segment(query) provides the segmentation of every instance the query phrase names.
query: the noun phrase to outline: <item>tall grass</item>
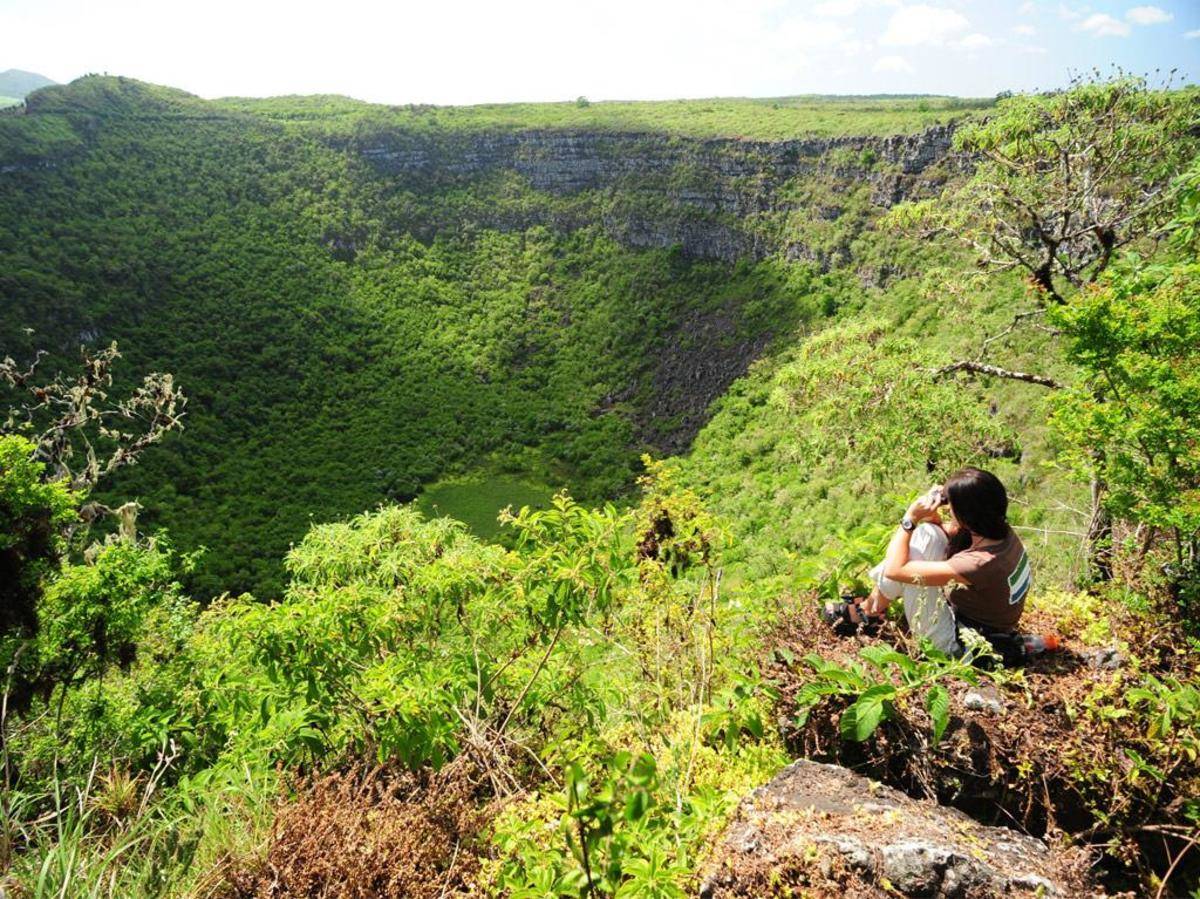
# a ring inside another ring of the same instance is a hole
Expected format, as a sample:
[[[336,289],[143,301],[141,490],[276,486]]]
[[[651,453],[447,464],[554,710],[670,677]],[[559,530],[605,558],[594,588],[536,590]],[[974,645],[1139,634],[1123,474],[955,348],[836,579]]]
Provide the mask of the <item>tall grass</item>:
[[[56,776],[48,793],[38,794],[11,790],[0,807],[0,847],[7,848],[5,868],[0,868],[0,895],[32,899],[126,899],[130,896],[198,899],[215,896],[223,886],[230,861],[252,857],[264,850],[271,825],[278,781],[273,771],[246,766],[235,770],[216,771],[199,783],[181,782],[164,801],[155,798],[161,776],[138,780],[116,773],[98,776],[95,765],[83,783],[72,784]]]

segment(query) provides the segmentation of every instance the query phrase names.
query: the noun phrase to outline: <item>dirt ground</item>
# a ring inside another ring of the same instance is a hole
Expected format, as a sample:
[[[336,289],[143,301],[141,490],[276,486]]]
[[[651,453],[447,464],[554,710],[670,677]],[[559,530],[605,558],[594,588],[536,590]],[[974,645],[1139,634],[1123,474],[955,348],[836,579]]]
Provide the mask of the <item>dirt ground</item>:
[[[931,723],[922,704],[915,702],[901,710],[904,721],[887,721],[864,743],[846,742],[839,737],[838,720],[847,703],[844,699],[826,700],[798,727],[796,693],[812,673],[801,660],[808,652],[842,664],[852,661],[863,646],[883,642],[909,652],[916,649],[895,622],[889,622],[877,637],[837,638],[820,619],[815,601],[799,601],[782,621],[770,647],[768,671],[780,694],[775,713],[789,749],[797,757],[837,763],[919,798],[931,799],[962,810],[979,822],[1011,827],[1055,845],[1070,843],[1093,851],[1101,877],[1115,892],[1133,888],[1150,865],[1162,870],[1175,848],[1154,831],[1179,817],[1196,775],[1194,762],[1171,770],[1158,795],[1148,798],[1127,784],[1141,733],[1128,732],[1119,718],[1104,721],[1096,706],[1118,709],[1122,695],[1140,675],[1138,666],[1152,666],[1163,674],[1195,663],[1183,656],[1170,635],[1131,621],[1121,637],[1138,649],[1138,660],[1065,636],[1062,650],[1033,658],[1027,666],[978,691],[963,682],[945,684],[951,693],[951,722],[940,744],[930,745]],[[1057,633],[1053,616],[1034,609],[1022,621],[1023,632]],[[967,708],[967,694],[983,693],[986,707]]]

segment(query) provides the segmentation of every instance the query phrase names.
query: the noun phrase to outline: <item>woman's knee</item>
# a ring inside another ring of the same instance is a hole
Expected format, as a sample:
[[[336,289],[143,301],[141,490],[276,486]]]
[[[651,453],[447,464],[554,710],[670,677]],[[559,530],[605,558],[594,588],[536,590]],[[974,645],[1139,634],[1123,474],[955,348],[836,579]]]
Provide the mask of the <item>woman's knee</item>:
[[[910,558],[918,560],[931,561],[940,561],[945,558],[948,545],[948,538],[944,530],[939,526],[930,522],[923,522],[916,527],[910,542]]]

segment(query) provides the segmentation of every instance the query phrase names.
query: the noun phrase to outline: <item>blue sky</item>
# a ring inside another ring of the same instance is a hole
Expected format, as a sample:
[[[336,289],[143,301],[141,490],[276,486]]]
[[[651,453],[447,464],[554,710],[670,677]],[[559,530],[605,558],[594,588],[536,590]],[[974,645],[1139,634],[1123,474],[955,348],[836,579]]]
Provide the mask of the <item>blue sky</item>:
[[[942,93],[973,96],[1062,86],[1072,71],[1116,65],[1138,72],[1177,67],[1191,83],[1200,78],[1200,0],[1160,0],[1154,3],[958,0],[735,0],[609,0],[587,3],[576,0],[436,0],[379,2],[280,0],[0,0],[0,68],[27,68],[64,82],[85,73],[105,71],[176,86],[204,96],[339,93],[380,102],[464,103],[564,99],[649,99],[715,96],[777,96],[801,93]]]

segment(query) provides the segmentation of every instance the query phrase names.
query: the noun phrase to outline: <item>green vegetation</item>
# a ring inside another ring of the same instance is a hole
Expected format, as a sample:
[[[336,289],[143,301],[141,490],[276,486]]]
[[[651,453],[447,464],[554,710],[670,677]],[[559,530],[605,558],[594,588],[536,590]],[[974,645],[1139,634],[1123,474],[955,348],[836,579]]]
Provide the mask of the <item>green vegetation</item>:
[[[596,221],[728,227],[735,214],[674,207],[668,193],[716,183],[694,159],[602,189],[541,190],[515,171],[391,175],[346,148],[358,139],[548,126],[707,134],[798,127],[860,133],[913,127],[958,111],[931,101],[712,101],[715,118],[682,124],[703,102],[388,111],[338,98],[208,102],[116,78],[39,91],[28,114],[0,117],[0,161],[11,167],[0,202],[4,430],[0,438],[0,775],[0,891],[28,897],[308,896],[330,887],[358,896],[679,897],[693,893],[703,857],[741,799],[796,754],[842,763],[985,820],[1091,847],[1106,886],[1162,895],[1194,888],[1200,873],[1200,687],[1195,669],[1200,478],[1197,265],[1196,97],[1121,79],[1050,97],[1009,97],[957,139],[991,161],[947,180],[942,197],[895,211],[882,229],[873,190],[899,174],[865,147],[832,146],[826,170],[777,185],[794,206],[751,213],[736,233],[765,241],[765,258],[715,263],[621,244]],[[904,500],[972,461],[998,471],[1013,496],[1012,518],[1038,565],[1025,626],[1064,638],[1064,653],[1008,671],[980,643],[953,659],[916,644],[891,620],[877,640],[836,641],[818,619],[817,602],[859,588]],[[1020,260],[1046,242],[995,198],[1020,194],[1046,220],[1112,210],[1058,184],[1046,148],[1091,133],[1099,107],[1136,137],[1137,152],[1110,168],[1099,151],[1076,159],[1112,203],[1157,199],[1056,249],[1049,270]],[[640,451],[680,434],[690,390],[722,393],[686,453],[659,462]],[[974,238],[967,248],[922,230],[956,215]],[[741,345],[760,356],[745,375],[722,355]],[[988,691],[1003,714],[977,713],[971,692]],[[821,264],[787,258],[799,245]],[[844,191],[828,170],[853,173]]]
[[[687,260],[672,250],[638,252],[623,248],[592,225],[567,234],[537,224],[504,232],[478,225],[499,190],[515,217],[546,206],[547,216],[587,214],[587,198],[559,200],[507,183],[445,185],[390,181],[357,157],[242,114],[221,113],[187,94],[119,79],[95,78],[39,92],[31,114],[0,121],[0,154],[31,167],[11,174],[0,204],[4,347],[22,363],[41,348],[55,351],[46,364],[69,365],[79,342],[120,340],[132,368],[172,371],[192,399],[184,431],[110,484],[100,499],[138,497],[149,528],[168,530],[183,549],[208,548],[187,584],[200,597],[230,590],[276,596],[283,586],[280,559],[312,523],[341,518],[386,501],[409,500],[439,476],[469,471],[494,456],[546,483],[568,483],[581,498],[599,499],[629,490],[641,450],[631,420],[652,397],[652,362],[671,342],[680,322],[701,314],[728,316],[746,331],[763,333],[806,314],[774,272]],[[430,222],[443,223],[434,239],[418,240]],[[75,184],[92,185],[80,204]]]
[[[562,129],[622,132],[655,132],[694,137],[734,137],[763,140],[781,140],[806,136],[870,135],[914,132],[992,107],[993,100],[927,96],[828,97],[815,95],[764,99],[732,98],[639,102],[597,101],[525,104],[493,104],[459,107],[418,106],[381,107],[338,96],[292,97],[261,99],[228,98],[217,102],[219,108],[251,113],[274,121],[336,131],[390,127],[427,131],[482,131],[542,129]]]
[[[547,487],[504,475],[473,474],[466,476],[437,482],[424,490],[415,503],[416,509],[429,518],[444,517],[452,518],[465,524],[473,534],[486,540],[492,540],[499,536],[502,530],[498,521],[501,511],[509,507],[516,509],[527,507],[537,510],[548,508],[554,491]]]
[[[1067,447],[1064,456],[1090,483],[1104,485],[1102,500],[1106,513],[1133,527],[1125,554],[1143,554],[1153,547],[1147,533],[1167,534],[1167,579],[1178,592],[1185,620],[1195,622],[1200,600],[1200,497],[1194,489],[1200,478],[1200,290],[1197,286],[1197,235],[1188,218],[1177,221],[1171,248],[1157,264],[1147,265],[1137,256],[1124,259],[1105,276],[1099,286],[1050,318],[1063,330],[1069,353],[1085,376],[1056,402],[1052,421]],[[1187,176],[1194,186],[1200,173],[1195,168]],[[1198,195],[1194,192],[1187,208],[1190,216]]]

